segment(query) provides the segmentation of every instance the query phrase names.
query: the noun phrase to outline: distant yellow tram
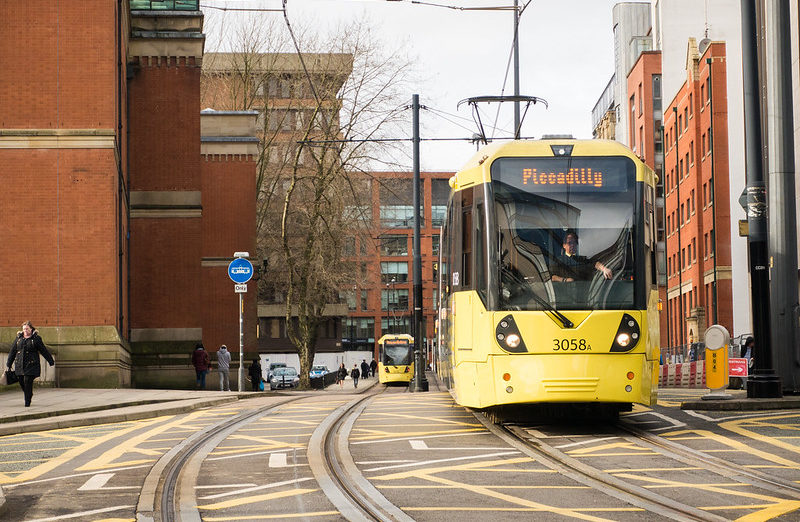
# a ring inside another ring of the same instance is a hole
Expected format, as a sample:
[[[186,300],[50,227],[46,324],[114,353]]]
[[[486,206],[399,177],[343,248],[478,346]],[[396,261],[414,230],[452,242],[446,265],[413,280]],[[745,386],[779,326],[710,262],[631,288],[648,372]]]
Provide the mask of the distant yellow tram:
[[[396,382],[408,383],[414,377],[414,340],[412,336],[407,334],[388,334],[381,337],[378,342],[379,352],[378,374],[380,383],[385,384]]]
[[[654,404],[657,395],[659,331],[656,265],[655,174],[624,145],[606,140],[556,139],[495,143],[481,149],[450,181],[452,189],[440,242],[440,282],[439,339],[435,353],[438,377],[451,389],[458,403],[494,414],[512,406],[536,404],[550,406],[598,404],[615,413],[631,409],[633,403]]]

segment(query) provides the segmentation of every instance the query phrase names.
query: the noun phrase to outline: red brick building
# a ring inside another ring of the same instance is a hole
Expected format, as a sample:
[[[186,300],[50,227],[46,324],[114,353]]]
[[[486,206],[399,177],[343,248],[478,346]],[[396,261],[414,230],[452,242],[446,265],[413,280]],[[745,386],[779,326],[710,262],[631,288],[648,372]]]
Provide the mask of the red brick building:
[[[628,135],[630,140],[627,145],[658,175],[661,181],[657,187],[656,216],[658,241],[657,245],[658,253],[659,297],[662,307],[660,315],[660,334],[662,345],[669,336],[669,326],[665,304],[667,300],[664,212],[664,193],[663,178],[664,158],[662,132],[662,120],[663,114],[661,80],[661,51],[643,51],[640,55],[628,74],[627,81],[628,105]]]
[[[694,40],[690,38],[687,50],[687,80],[664,110],[665,147],[664,160],[666,208],[668,298],[666,309],[669,320],[669,339],[662,338],[662,346],[674,346],[701,341],[708,324],[720,324],[733,331],[730,236],[729,171],[727,133],[726,51],[724,42],[702,41],[699,50]]]
[[[60,386],[193,386],[189,357],[196,341],[214,349],[223,342],[238,350],[238,301],[225,269],[234,251],[255,250],[254,113],[231,114],[226,123],[211,124],[223,115],[202,116],[210,122],[201,128],[199,93],[203,52],[202,15],[196,2],[157,1],[122,3],[95,0],[56,3],[36,0],[0,3],[0,209],[0,350],[4,351],[24,320],[31,319],[57,358],[55,381]],[[255,301],[247,306],[245,348],[255,350]]]

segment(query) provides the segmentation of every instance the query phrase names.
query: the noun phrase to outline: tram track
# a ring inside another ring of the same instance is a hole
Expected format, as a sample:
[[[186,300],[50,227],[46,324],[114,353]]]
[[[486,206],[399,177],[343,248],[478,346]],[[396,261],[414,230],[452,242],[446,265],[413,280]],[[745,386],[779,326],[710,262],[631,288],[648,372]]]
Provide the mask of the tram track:
[[[771,476],[754,469],[746,469],[741,466],[736,466],[729,462],[705,453],[691,449],[664,438],[623,423],[618,423],[614,426],[630,435],[633,442],[644,445],[669,457],[687,464],[700,467],[717,474],[738,482],[767,490],[791,498],[800,500],[800,485],[776,476]]]
[[[171,522],[176,521],[200,521],[200,516],[194,501],[194,482],[203,459],[217,444],[229,434],[287,404],[304,397],[293,397],[270,406],[246,411],[234,417],[207,427],[189,437],[161,457],[151,470],[145,480],[137,507],[137,521]]]
[[[685,522],[693,521],[714,522],[721,522],[727,519],[622,480],[610,474],[579,461],[538,438],[531,436],[522,427],[515,425],[496,425],[481,413],[471,410],[479,421],[490,431],[513,447],[545,466],[571,479],[629,504],[670,519]]]
[[[364,410],[374,398],[386,390],[382,390],[343,404],[323,420],[311,436],[308,449],[308,460],[315,478],[331,502],[347,520],[358,522],[376,521],[387,522],[413,522],[412,518],[386,499],[359,471],[349,452],[349,436],[355,422]]]

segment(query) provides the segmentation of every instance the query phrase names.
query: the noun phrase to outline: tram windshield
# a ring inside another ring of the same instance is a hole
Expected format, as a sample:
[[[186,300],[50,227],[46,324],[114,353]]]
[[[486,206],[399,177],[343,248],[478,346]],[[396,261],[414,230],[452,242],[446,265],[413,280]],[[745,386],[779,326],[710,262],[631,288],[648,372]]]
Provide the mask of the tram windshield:
[[[412,352],[410,343],[406,340],[393,340],[389,339],[384,343],[382,356],[383,358],[382,363],[386,366],[393,366],[410,365],[412,361]]]
[[[522,310],[630,309],[634,307],[634,277],[635,167],[632,161],[623,157],[565,157],[561,158],[500,158],[491,167],[499,248],[499,301],[501,309]]]

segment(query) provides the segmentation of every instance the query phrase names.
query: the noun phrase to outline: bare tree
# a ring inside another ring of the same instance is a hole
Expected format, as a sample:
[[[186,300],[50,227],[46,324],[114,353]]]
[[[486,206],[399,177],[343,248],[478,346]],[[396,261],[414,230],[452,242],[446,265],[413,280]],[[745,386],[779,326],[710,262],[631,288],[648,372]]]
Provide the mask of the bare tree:
[[[294,30],[302,54],[284,52],[288,42],[273,23],[266,31],[257,21],[242,25],[231,53],[210,54],[206,59],[202,92],[203,106],[221,109],[258,110],[262,145],[258,165],[258,249],[270,267],[259,281],[259,301],[284,304],[287,334],[300,358],[301,387],[309,386],[309,372],[314,359],[319,328],[326,320],[326,308],[341,301],[340,290],[361,287],[367,282],[365,270],[346,260],[346,242],[357,235],[368,241],[366,233],[372,219],[370,168],[377,162],[390,165],[397,152],[396,144],[373,141],[397,132],[409,91],[405,87],[411,64],[400,50],[387,48],[373,35],[372,24],[362,20],[341,27],[329,37],[315,37],[306,29]]]

